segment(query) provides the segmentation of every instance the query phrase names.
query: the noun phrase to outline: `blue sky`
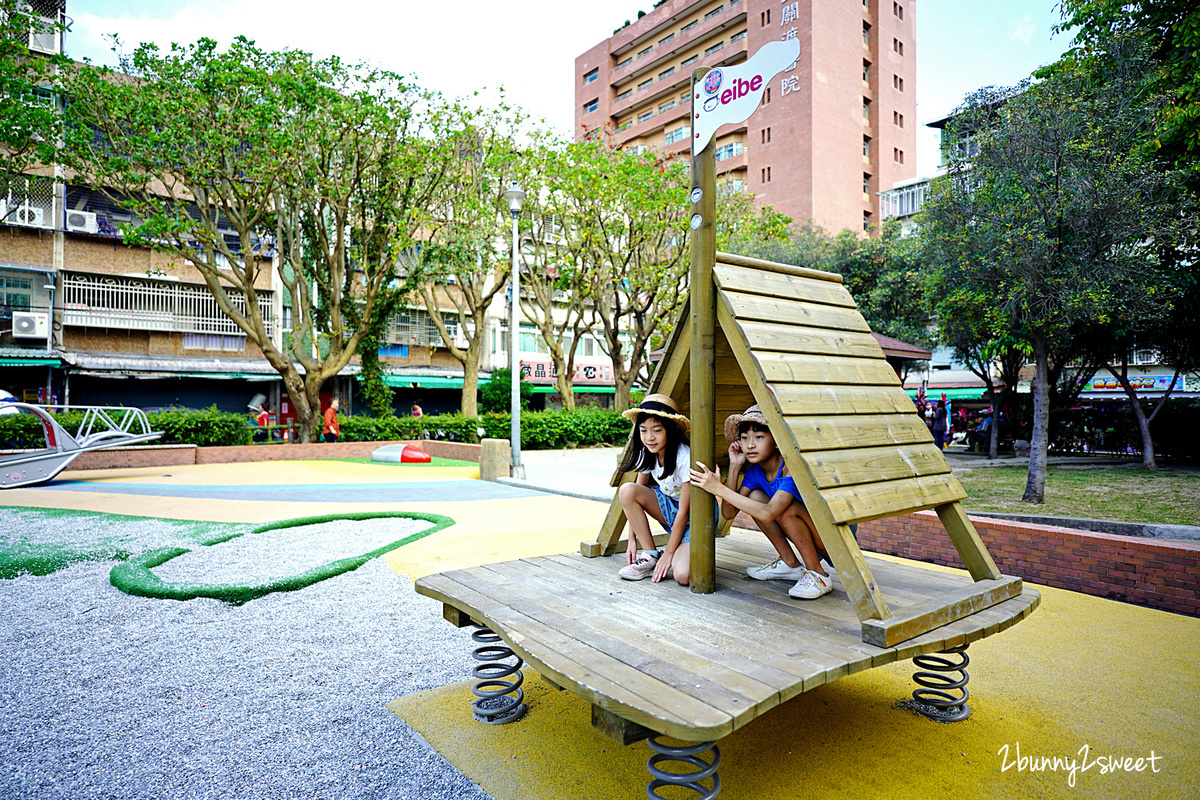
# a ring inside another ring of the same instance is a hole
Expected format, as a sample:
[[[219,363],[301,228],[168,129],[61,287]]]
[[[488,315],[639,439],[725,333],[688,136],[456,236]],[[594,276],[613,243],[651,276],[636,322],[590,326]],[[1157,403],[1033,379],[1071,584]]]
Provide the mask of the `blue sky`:
[[[189,42],[206,35],[224,41],[243,33],[269,49],[295,47],[323,55],[335,55],[416,76],[421,85],[455,97],[503,86],[509,99],[568,135],[574,119],[573,66],[575,57],[654,4],[651,0],[610,0],[604,4],[571,0],[457,0],[451,3],[405,0],[364,0],[343,4],[297,0],[68,0],[67,14],[75,20],[67,42],[70,56],[112,63],[105,34],[118,33],[128,49],[140,41]],[[1068,36],[1051,37],[1050,29],[1059,19],[1052,0],[907,0],[917,13],[917,121],[927,123],[953,109],[967,93],[984,85],[1014,85],[1043,64],[1054,61],[1069,44]],[[921,126],[918,135],[918,175],[931,174],[937,165],[937,134]]]

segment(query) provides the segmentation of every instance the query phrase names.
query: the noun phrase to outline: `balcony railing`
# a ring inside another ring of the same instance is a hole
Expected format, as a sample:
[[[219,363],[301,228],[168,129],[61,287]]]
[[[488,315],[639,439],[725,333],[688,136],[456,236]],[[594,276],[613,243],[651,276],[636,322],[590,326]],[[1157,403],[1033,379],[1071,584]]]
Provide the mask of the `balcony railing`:
[[[136,330],[244,335],[243,331],[221,311],[215,299],[206,287],[151,279],[66,273],[62,280],[64,325],[83,326]],[[273,335],[275,322],[272,316],[272,293],[268,291],[258,292],[258,304],[268,335]],[[244,313],[246,307],[244,297],[228,289],[233,306]]]
[[[887,219],[895,217],[909,217],[917,213],[923,204],[924,196],[928,183],[924,181],[923,182],[900,188],[896,188],[880,193],[880,209],[882,218]]]

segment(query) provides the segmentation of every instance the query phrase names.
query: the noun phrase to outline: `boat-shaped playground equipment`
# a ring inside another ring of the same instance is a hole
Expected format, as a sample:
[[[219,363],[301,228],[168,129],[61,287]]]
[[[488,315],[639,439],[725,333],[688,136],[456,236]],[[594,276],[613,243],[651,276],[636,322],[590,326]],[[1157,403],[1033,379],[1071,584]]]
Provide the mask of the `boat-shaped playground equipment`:
[[[13,402],[0,404],[0,411],[15,410],[35,416],[42,425],[45,444],[43,448],[0,456],[0,488],[14,488],[42,483],[52,479],[65,469],[82,453],[113,447],[150,441],[161,437],[162,431],[152,431],[145,412],[139,408],[94,406],[71,406],[68,410],[84,412],[80,426],[74,434],[67,432],[51,414],[51,409],[59,407]]]

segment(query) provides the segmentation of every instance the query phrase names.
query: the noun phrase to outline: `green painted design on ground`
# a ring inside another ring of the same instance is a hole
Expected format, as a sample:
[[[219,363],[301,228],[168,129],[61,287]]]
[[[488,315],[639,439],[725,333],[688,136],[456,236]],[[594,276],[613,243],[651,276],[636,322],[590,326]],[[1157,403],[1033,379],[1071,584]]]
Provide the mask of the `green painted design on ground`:
[[[316,524],[337,520],[360,520],[393,517],[426,520],[435,523],[428,528],[366,553],[330,562],[296,575],[257,584],[172,584],[164,582],[151,572],[155,568],[191,550],[183,547],[158,548],[142,554],[114,567],[110,573],[110,584],[128,594],[161,599],[186,600],[204,598],[216,599],[233,604],[241,604],[276,592],[295,591],[357,568],[371,560],[409,543],[414,542],[454,524],[454,520],[441,515],[411,512],[361,512],[345,514],[332,514],[282,521],[260,526],[251,531],[241,531],[224,534],[200,543],[204,546],[212,546],[246,534]]]

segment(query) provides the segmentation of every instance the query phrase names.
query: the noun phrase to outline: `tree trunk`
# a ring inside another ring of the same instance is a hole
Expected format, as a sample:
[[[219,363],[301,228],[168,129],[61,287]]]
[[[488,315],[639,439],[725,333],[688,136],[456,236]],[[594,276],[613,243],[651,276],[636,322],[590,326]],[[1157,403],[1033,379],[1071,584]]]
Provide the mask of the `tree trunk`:
[[[1034,504],[1044,503],[1048,445],[1049,411],[1049,379],[1048,358],[1045,340],[1041,335],[1036,335],[1033,342],[1036,367],[1033,389],[1033,414],[1027,482],[1022,501]],[[993,428],[998,418],[998,409],[993,410],[997,416],[993,421]]]
[[[618,372],[614,370],[614,386],[615,390],[614,403],[615,410],[620,414],[629,409],[629,400],[636,376],[636,372],[632,370],[622,370]]]
[[[460,403],[462,416],[473,417],[478,416],[477,400],[478,396],[478,370],[482,337],[476,330],[476,335],[471,340],[465,353],[465,357],[462,361],[464,372],[463,385]]]
[[[992,394],[993,402],[992,423],[989,440],[989,459],[994,459],[998,458],[998,445],[1000,438],[1000,413],[1008,388],[997,394],[993,388]]]

